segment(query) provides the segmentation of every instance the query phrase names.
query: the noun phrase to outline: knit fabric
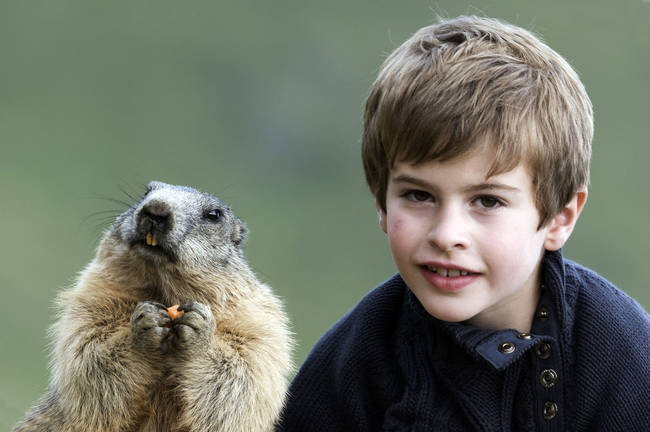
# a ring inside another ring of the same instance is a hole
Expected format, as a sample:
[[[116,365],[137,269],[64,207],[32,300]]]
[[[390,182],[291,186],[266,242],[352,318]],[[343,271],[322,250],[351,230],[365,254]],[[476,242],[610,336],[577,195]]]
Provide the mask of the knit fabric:
[[[443,322],[429,316],[398,274],[374,289],[351,311],[329,330],[314,347],[292,383],[288,402],[277,431],[325,431],[650,431],[650,316],[640,305],[594,272],[563,258],[560,251],[545,253],[542,269],[543,288],[530,336],[513,330],[484,330],[457,323]]]

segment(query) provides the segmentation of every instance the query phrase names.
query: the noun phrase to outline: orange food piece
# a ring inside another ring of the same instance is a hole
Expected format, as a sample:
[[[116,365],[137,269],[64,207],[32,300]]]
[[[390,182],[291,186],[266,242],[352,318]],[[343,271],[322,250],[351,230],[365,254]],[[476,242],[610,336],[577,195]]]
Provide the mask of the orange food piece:
[[[173,305],[167,309],[167,312],[172,320],[178,318],[184,314],[184,310],[178,310],[179,305]]]
[[[174,305],[168,308],[167,307],[167,312],[170,317],[172,321],[177,318],[178,318],[184,314],[184,310],[178,310],[179,305]],[[165,327],[170,328],[171,328],[173,323],[170,322],[166,323]]]

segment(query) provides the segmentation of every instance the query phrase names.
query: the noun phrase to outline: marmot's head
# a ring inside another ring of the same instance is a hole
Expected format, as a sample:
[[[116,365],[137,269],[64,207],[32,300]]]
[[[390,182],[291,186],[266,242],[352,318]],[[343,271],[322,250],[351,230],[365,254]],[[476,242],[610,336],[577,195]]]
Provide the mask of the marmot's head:
[[[242,243],[245,239],[247,230],[243,222],[235,216],[229,207],[213,196],[188,187],[170,185],[155,181],[149,183],[142,199],[119,216],[104,237],[99,252],[101,256],[119,260],[122,266],[129,262],[138,268],[143,264],[150,268],[154,267],[161,271],[173,269],[193,272],[213,271],[220,267],[228,266],[231,262],[243,263]]]

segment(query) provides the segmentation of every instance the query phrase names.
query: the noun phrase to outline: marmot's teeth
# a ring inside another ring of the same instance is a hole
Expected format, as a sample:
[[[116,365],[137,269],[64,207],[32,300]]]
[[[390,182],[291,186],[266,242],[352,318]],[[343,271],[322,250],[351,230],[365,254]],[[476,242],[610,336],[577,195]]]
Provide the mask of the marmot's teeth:
[[[146,244],[148,245],[152,245],[153,241],[153,237],[151,233],[149,231],[146,236]]]
[[[153,234],[151,240],[151,245],[155,247],[158,244],[157,241],[155,234]]]

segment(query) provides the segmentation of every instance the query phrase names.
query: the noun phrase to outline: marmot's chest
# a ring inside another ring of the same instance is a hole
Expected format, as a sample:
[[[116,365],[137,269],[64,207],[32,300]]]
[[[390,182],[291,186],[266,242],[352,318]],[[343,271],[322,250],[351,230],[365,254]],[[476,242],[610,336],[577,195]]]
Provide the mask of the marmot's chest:
[[[139,423],[139,427],[135,428],[139,432],[167,432],[171,431],[178,432],[186,431],[178,426],[177,421],[180,417],[180,410],[181,408],[175,395],[175,391],[172,385],[167,382],[162,383],[151,393],[149,401],[145,401],[143,412]],[[160,380],[164,381],[167,379],[164,375]]]

